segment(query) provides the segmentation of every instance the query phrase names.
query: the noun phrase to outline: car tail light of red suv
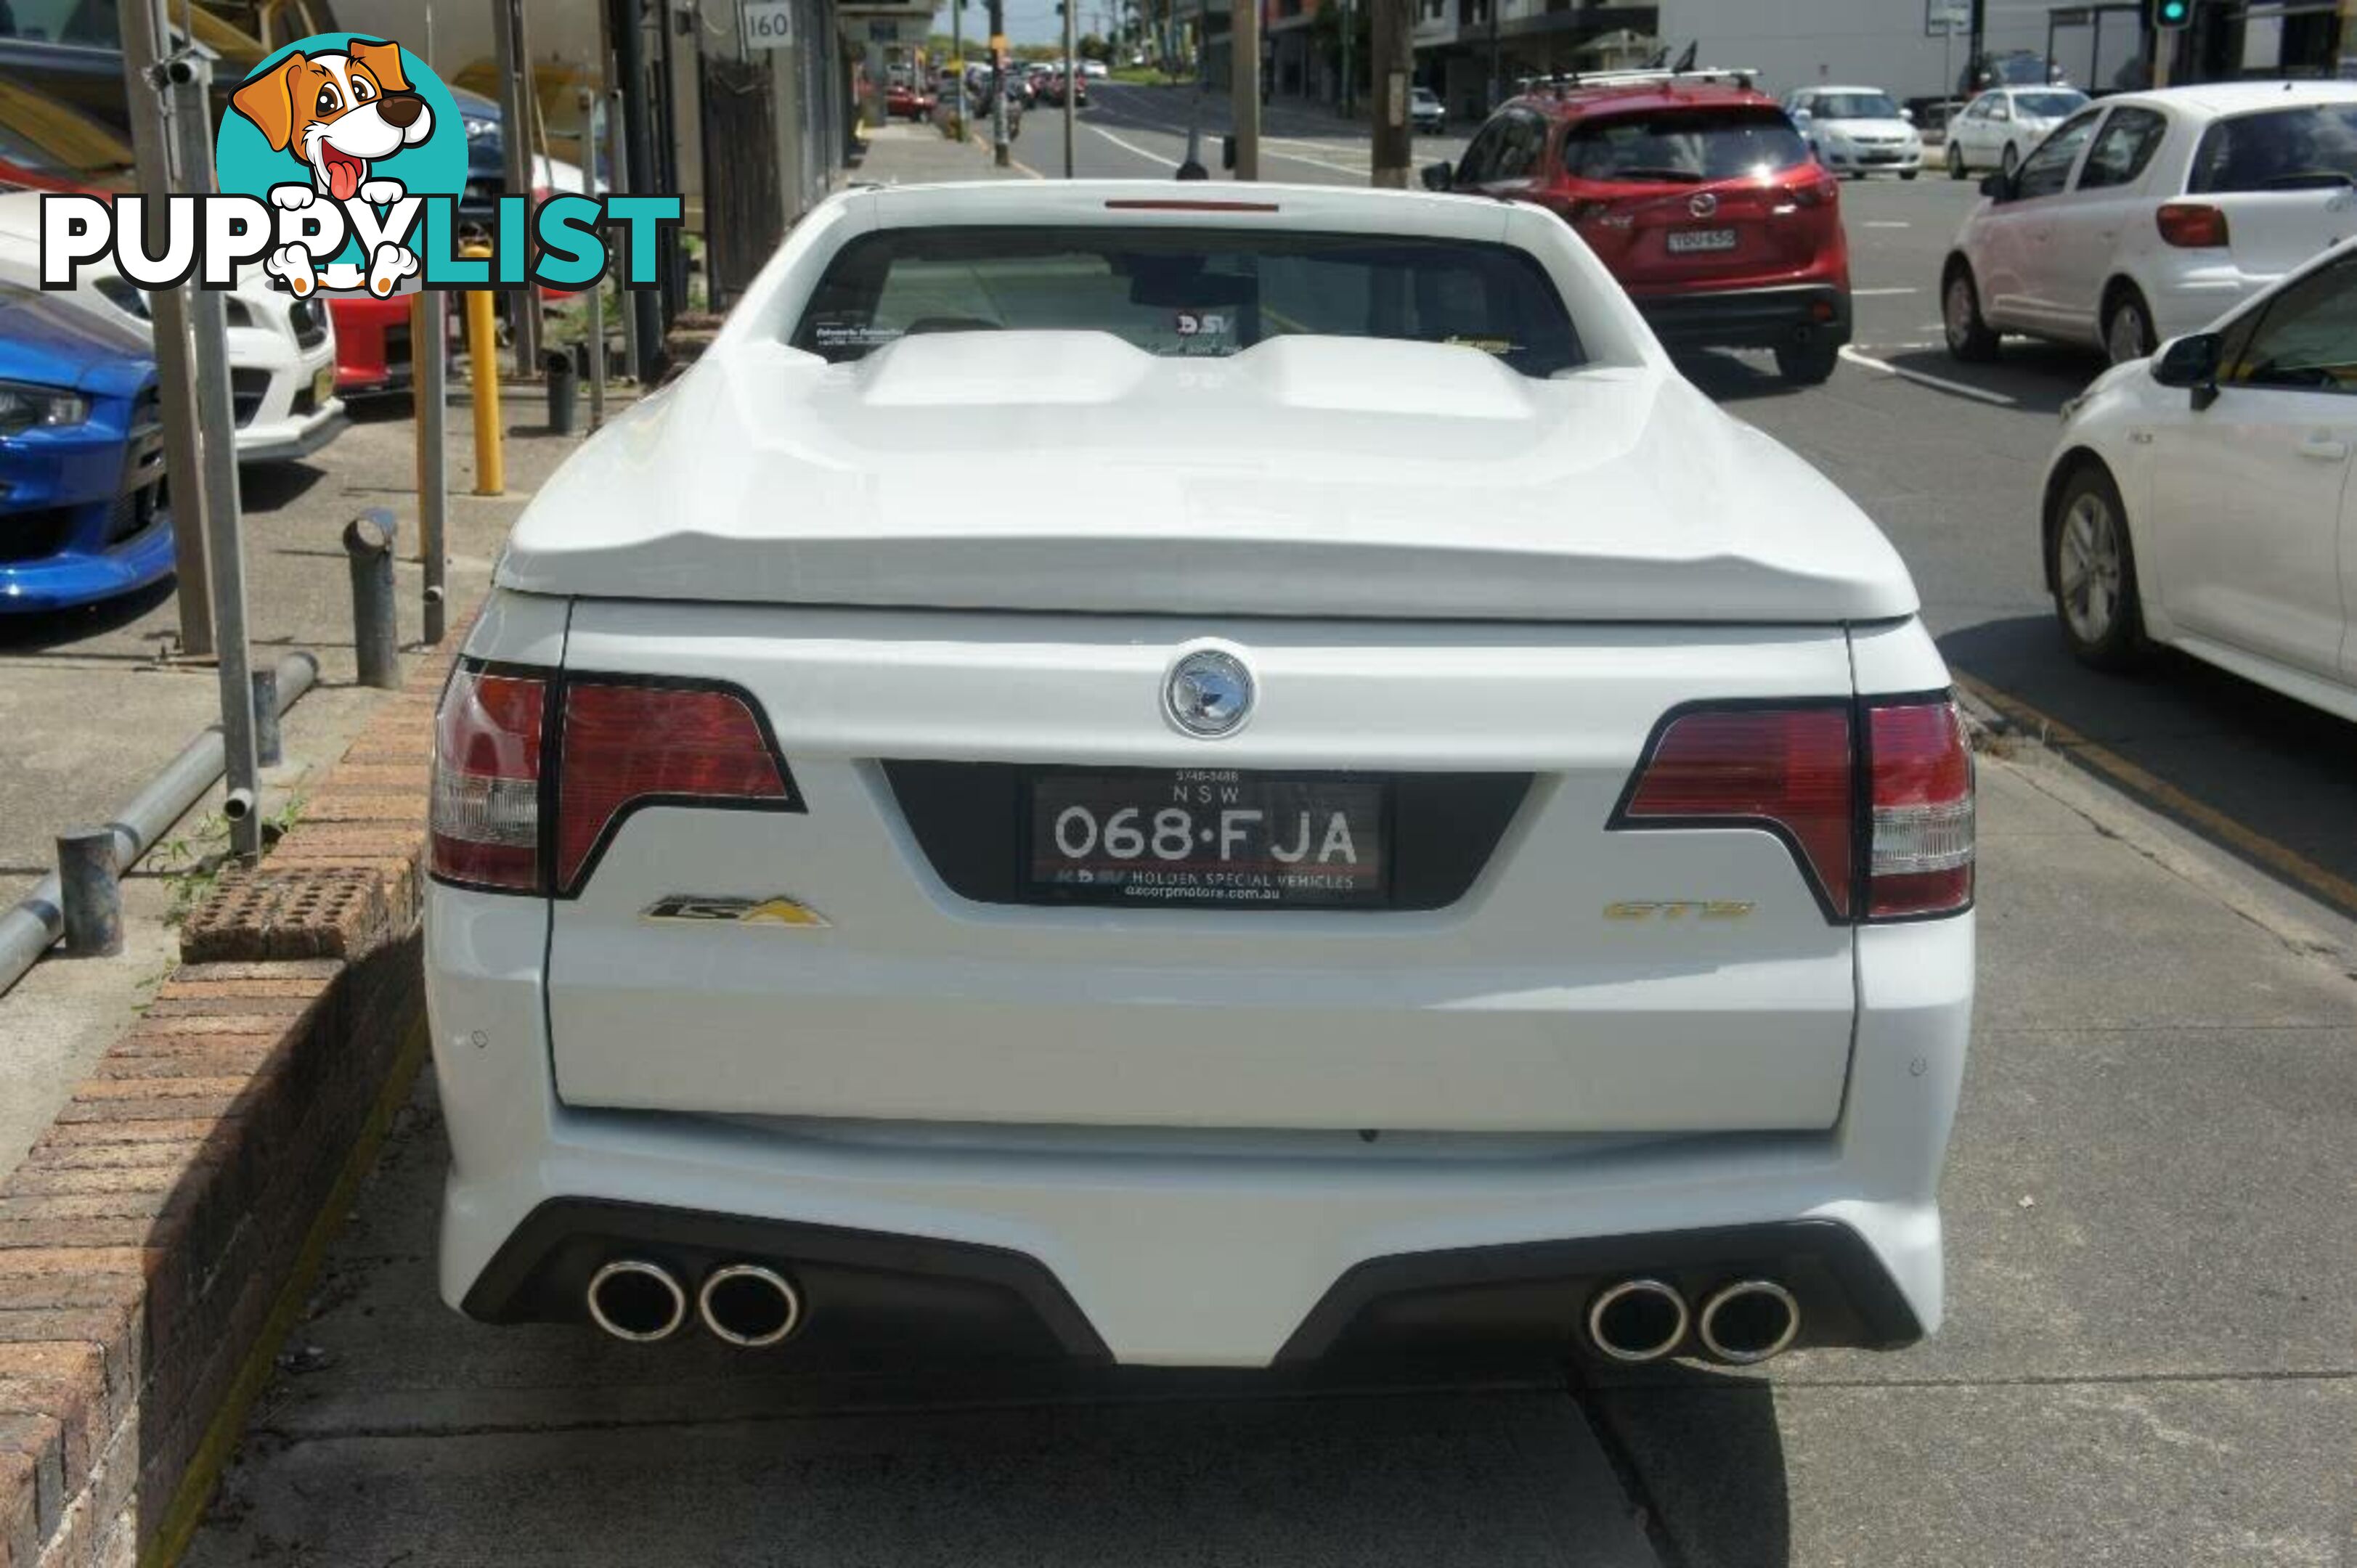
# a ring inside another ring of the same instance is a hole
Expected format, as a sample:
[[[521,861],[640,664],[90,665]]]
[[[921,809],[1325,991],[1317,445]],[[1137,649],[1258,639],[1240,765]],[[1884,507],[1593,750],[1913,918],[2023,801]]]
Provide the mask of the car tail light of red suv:
[[[1827,918],[1841,923],[1908,919],[1959,913],[1973,904],[1975,858],[1975,787],[1968,742],[1953,700],[1940,695],[1845,702],[1700,703],[1674,712],[1661,723],[1609,822],[1611,829],[1663,831],[1748,827],[1770,831],[1784,843]]]
[[[429,869],[437,880],[479,890],[568,897],[579,891],[607,844],[630,812],[652,805],[801,811],[802,797],[755,704],[741,690],[713,682],[531,671],[463,662],[453,674],[437,715],[429,823]]]

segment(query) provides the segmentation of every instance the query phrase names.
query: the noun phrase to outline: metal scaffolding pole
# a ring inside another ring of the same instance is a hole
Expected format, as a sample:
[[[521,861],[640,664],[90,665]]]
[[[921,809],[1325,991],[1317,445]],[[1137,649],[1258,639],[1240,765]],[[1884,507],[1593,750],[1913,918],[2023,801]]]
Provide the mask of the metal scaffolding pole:
[[[211,657],[215,644],[206,543],[201,444],[196,409],[186,293],[168,288],[149,294],[165,441],[175,550],[180,655],[189,658]],[[168,129],[152,69],[160,57],[165,30],[156,0],[128,0],[123,10],[124,62],[140,189],[159,194],[173,189]],[[167,220],[165,207],[158,200],[144,203],[151,252],[161,253]]]
[[[250,665],[233,413],[227,348],[225,303],[220,290],[199,287],[188,289],[198,417],[202,432],[205,507],[225,763],[223,815],[229,822],[232,854],[250,863],[261,850],[257,742]],[[210,94],[210,61],[189,52],[175,55],[163,68],[168,92],[172,142],[179,188],[196,195],[215,190]]]
[[[532,100],[526,88],[531,67],[523,41],[522,0],[500,0],[494,17],[495,59],[500,80],[501,127],[505,192],[529,199],[536,183],[532,145]],[[517,292],[511,300],[511,328],[516,373],[536,373],[539,330],[535,291],[528,288]]]

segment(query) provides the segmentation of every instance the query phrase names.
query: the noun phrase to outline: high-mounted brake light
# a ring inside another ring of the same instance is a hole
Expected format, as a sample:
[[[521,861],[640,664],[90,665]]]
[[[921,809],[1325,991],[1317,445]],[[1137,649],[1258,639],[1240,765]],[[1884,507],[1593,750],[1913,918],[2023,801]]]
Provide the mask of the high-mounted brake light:
[[[789,806],[793,799],[748,701],[731,690],[569,680],[565,690],[555,845],[555,887],[575,891],[584,867],[624,813],[640,805],[662,804]]]
[[[597,856],[631,811],[652,804],[800,811],[800,797],[750,698],[738,690],[712,683],[618,676],[521,675],[461,662],[438,713],[430,823],[430,871],[439,880],[483,890],[567,897],[578,891]]]
[[[2157,209],[2156,222],[2160,237],[2170,246],[2184,248],[2222,248],[2230,242],[2227,217],[2222,209],[2206,203],[2168,202]]]
[[[540,786],[547,687],[542,679],[489,672],[463,665],[454,673],[437,714],[429,815],[429,865],[433,875],[447,881],[504,891],[541,892]]]
[[[1867,756],[1872,781],[1868,909],[1869,918],[1910,918],[1960,910],[1973,900],[1975,852],[1975,821],[1972,761],[1962,723],[1953,702],[1943,701],[1876,706],[1868,709]]]
[[[1238,200],[1167,199],[1116,199],[1106,200],[1103,205],[1107,210],[1209,212],[1275,212],[1282,210],[1277,203]]]
[[[1676,716],[1662,731],[1612,825],[1634,828],[1760,827],[1775,833],[1790,845],[1827,913],[1838,920],[1849,918],[1851,905],[1854,769],[1849,707],[1845,705],[1703,708]]]
[[[1609,825],[1615,829],[1760,828],[1782,839],[1825,913],[1835,921],[1905,919],[1955,913],[1970,907],[1974,894],[1975,819],[1972,763],[1955,704],[1943,696],[1843,703],[1706,705],[1677,713],[1663,724]]]

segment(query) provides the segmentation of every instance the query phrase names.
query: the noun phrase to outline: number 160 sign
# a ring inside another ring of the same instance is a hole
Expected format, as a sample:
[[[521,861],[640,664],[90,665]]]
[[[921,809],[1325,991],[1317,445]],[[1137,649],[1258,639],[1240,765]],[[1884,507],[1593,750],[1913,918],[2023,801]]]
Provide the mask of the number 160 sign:
[[[793,0],[746,0],[741,8],[742,34],[745,48],[749,50],[789,47],[794,42],[792,18]]]

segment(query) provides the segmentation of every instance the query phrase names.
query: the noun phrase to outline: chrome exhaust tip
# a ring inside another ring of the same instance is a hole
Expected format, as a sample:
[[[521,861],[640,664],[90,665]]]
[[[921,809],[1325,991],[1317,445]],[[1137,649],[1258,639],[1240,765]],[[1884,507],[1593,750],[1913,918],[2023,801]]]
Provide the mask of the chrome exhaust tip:
[[[718,1338],[739,1347],[760,1348],[783,1342],[800,1328],[804,1312],[798,1288],[780,1273],[752,1263],[733,1263],[717,1268],[705,1280],[697,1297],[698,1311],[704,1324]]]
[[[609,1336],[627,1341],[648,1344],[667,1338],[684,1323],[688,1308],[685,1292],[675,1277],[660,1264],[640,1259],[619,1259],[604,1263],[592,1277],[584,1294],[592,1320]]]
[[[1590,1341],[1601,1353],[1615,1360],[1629,1363],[1650,1362],[1670,1354],[1685,1337],[1690,1316],[1685,1301],[1673,1286],[1656,1279],[1640,1278],[1622,1281],[1600,1291],[1589,1306],[1587,1321]]]
[[[1784,1352],[1793,1342],[1800,1328],[1800,1309],[1794,1296],[1781,1284],[1763,1279],[1747,1279],[1729,1283],[1712,1294],[1700,1311],[1697,1326],[1702,1344],[1718,1360],[1736,1365],[1758,1364]]]

